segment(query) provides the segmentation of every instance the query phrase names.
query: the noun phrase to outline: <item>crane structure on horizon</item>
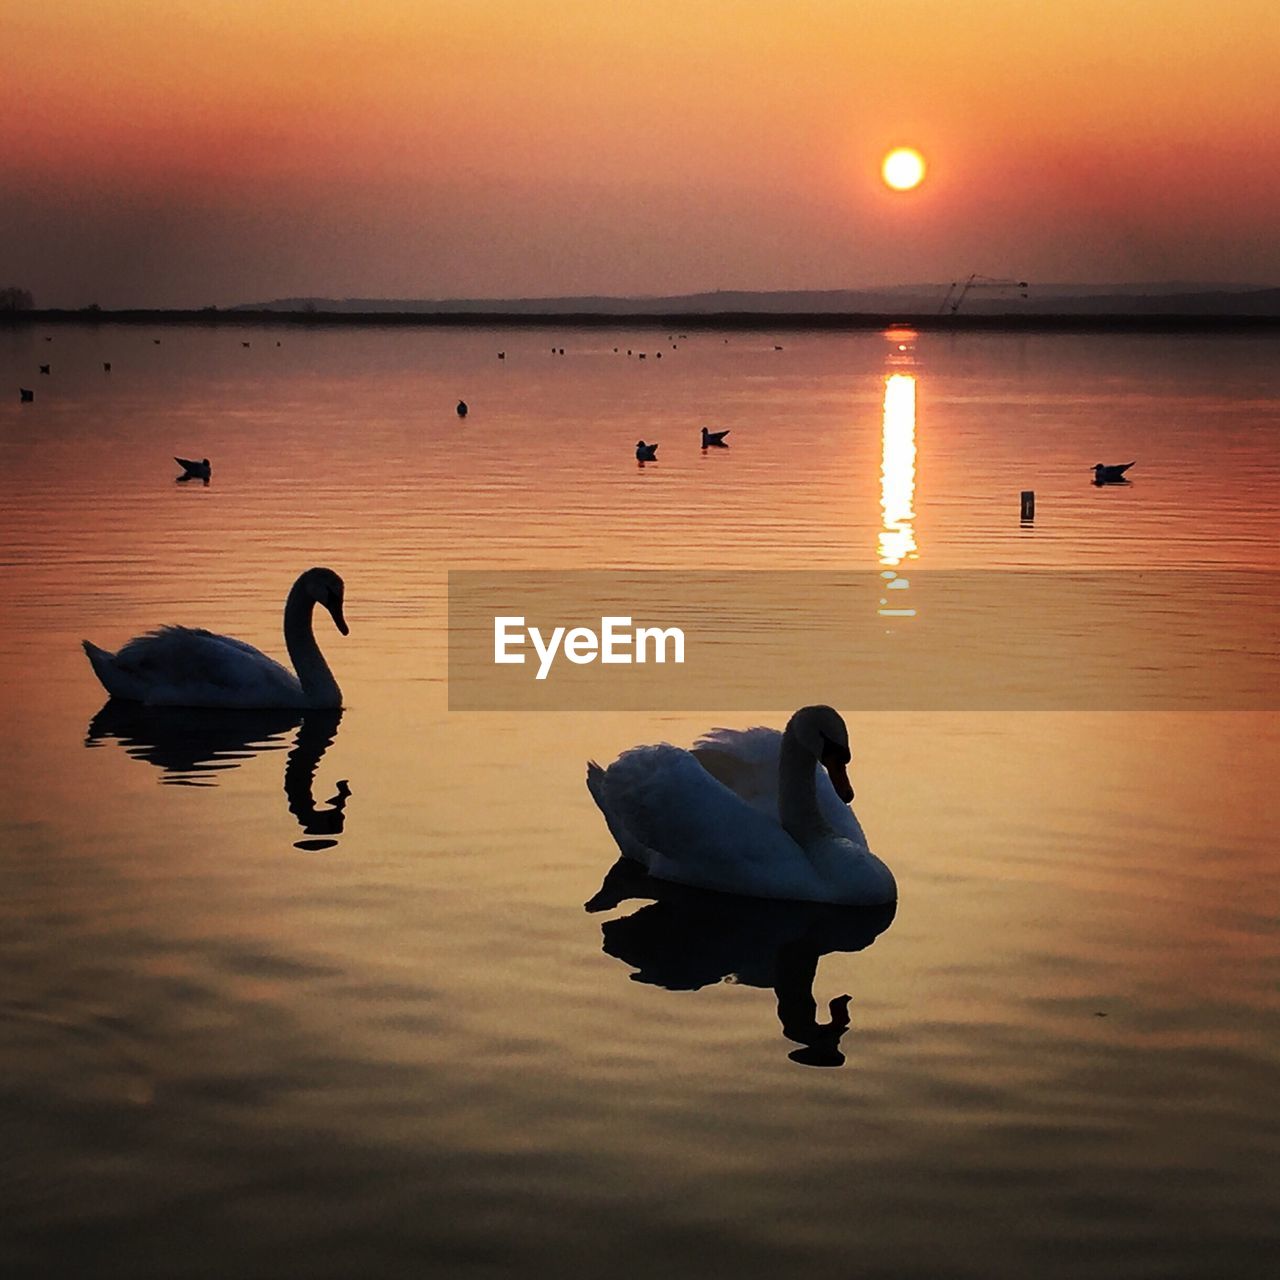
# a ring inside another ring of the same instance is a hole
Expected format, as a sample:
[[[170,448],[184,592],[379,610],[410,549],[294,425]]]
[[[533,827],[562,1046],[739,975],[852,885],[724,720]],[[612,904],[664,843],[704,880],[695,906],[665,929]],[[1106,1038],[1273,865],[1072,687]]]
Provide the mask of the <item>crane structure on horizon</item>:
[[[1029,282],[995,278],[973,273],[966,280],[952,282],[939,307],[938,314],[956,314],[968,293],[974,288],[1016,288],[1021,291],[1020,297],[1026,299]]]

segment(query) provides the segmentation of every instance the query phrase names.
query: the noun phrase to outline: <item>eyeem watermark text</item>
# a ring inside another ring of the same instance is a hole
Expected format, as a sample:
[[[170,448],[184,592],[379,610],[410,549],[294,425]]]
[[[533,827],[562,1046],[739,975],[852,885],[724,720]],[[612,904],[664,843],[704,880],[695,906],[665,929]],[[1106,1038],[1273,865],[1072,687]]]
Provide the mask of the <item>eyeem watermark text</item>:
[[[526,626],[524,615],[494,617],[494,664],[525,664],[526,658],[523,648],[528,641],[536,653],[539,665],[535,679],[546,680],[559,652],[574,664],[583,665],[598,661],[604,664],[667,663],[669,648],[673,663],[684,664],[685,638],[682,628],[632,627],[631,616],[605,616],[601,618],[599,633],[586,626],[555,626],[546,637],[537,626]]]

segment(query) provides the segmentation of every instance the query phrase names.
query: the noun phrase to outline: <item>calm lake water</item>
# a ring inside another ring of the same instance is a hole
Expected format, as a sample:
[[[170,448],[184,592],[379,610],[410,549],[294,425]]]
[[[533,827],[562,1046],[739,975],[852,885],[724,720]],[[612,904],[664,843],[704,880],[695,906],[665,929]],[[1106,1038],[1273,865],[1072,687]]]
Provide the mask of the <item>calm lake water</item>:
[[[100,328],[0,331],[0,511],[6,624],[0,634],[0,1261],[6,1276],[531,1276],[1197,1277],[1273,1275],[1280,1236],[1280,878],[1276,853],[1280,717],[1272,710],[1028,712],[859,710],[857,689],[836,679],[826,699],[847,711],[859,818],[901,889],[896,915],[827,916],[674,897],[585,910],[617,853],[583,783],[584,763],[650,740],[687,744],[709,724],[783,723],[792,706],[726,713],[448,712],[446,584],[449,569],[1280,570],[1280,341],[1243,337],[711,333]],[[140,716],[105,703],[79,640],[112,648],[162,621],[212,626],[282,656],[280,606],[297,572],[326,563],[346,578],[348,638],[317,622],[348,707],[341,718]],[[212,484],[176,485],[172,454],[213,460]],[[1091,465],[1135,459],[1131,486],[1095,489]],[[700,452],[700,425],[731,429],[729,450]],[[823,1030],[831,1001],[848,993],[850,1027]],[[637,467],[636,440],[659,441],[659,464]],[[1022,488],[1037,493],[1035,523],[1018,520]]]

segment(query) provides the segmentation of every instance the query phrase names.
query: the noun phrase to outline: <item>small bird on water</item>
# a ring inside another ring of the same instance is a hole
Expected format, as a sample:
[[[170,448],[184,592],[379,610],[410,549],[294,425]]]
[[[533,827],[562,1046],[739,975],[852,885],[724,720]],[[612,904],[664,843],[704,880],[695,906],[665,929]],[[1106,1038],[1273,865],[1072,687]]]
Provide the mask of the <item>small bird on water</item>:
[[[34,401],[34,391],[27,388],[19,388],[20,394],[20,403],[28,403]]]
[[[1135,464],[1136,460],[1126,464],[1095,464],[1094,471],[1094,483],[1098,485],[1113,483],[1127,483],[1124,473]]]
[[[466,418],[468,411],[468,406],[466,402],[460,399],[456,407],[456,412],[459,418]]]
[[[192,480],[201,480],[207,485],[211,477],[211,465],[209,459],[205,458],[199,461],[190,460],[174,456],[175,460],[184,470],[184,474],[176,478],[177,482],[186,482]]]
[[[701,429],[702,435],[702,448],[718,447],[727,448],[724,438],[729,433],[729,429],[711,432],[704,425]]]
[[[649,462],[656,461],[656,451],[658,447],[657,442],[648,444],[642,440],[637,443],[635,454],[637,461],[642,462]]]

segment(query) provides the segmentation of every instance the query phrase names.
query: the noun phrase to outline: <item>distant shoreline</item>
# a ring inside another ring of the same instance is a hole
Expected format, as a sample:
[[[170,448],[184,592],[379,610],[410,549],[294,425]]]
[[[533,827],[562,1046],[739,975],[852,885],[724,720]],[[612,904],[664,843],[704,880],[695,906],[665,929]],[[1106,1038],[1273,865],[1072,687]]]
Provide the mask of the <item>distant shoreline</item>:
[[[373,327],[596,329],[789,331],[910,329],[933,332],[1138,332],[1161,333],[1280,332],[1280,315],[1238,314],[1234,315],[1121,313],[1097,315],[1067,314],[976,314],[963,315],[815,312],[622,313],[436,312],[366,312],[187,309],[60,310],[52,309],[0,313],[0,328],[18,328],[42,325],[125,325],[176,324],[227,327],[306,328]]]

